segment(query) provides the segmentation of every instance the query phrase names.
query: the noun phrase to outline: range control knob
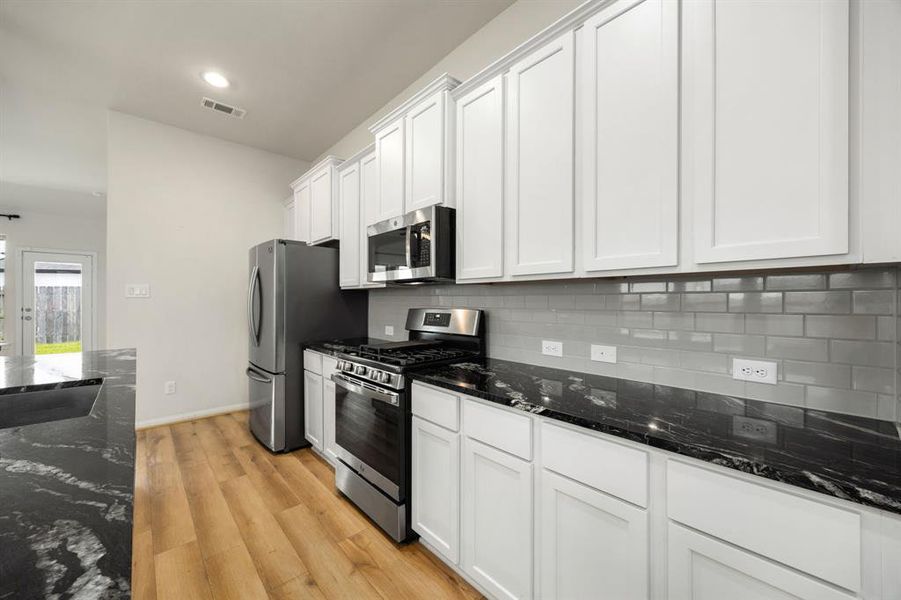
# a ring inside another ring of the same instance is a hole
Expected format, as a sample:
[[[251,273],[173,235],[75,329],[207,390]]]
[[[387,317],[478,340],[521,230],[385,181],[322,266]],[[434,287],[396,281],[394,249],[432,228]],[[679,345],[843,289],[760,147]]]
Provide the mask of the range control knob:
[[[348,361],[344,361],[340,367],[342,371],[348,372],[352,372],[353,370],[353,364]]]
[[[355,374],[360,375],[365,375],[368,371],[367,367],[361,365],[357,365],[354,371]]]
[[[387,372],[381,372],[379,375],[379,382],[384,383],[389,383],[391,379],[391,375]]]

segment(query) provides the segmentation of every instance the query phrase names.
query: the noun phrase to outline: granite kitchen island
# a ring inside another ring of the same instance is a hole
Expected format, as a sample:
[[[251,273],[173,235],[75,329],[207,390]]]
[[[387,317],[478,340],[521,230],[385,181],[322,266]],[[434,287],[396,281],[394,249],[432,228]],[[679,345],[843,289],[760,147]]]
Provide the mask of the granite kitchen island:
[[[134,418],[136,351],[128,349],[56,355],[0,358],[0,396],[15,394],[27,402],[27,392],[73,386],[79,381],[103,379],[98,396],[86,416],[0,429],[0,599],[63,598],[78,597],[101,598],[130,598],[132,518],[135,450]]]

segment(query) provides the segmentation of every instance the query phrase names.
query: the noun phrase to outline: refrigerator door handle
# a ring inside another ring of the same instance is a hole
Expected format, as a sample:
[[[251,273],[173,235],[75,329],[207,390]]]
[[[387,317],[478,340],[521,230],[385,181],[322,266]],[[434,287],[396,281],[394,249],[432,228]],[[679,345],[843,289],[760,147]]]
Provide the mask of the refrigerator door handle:
[[[246,375],[251,379],[260,383],[271,384],[273,380],[262,375],[253,369],[249,367],[246,370]]]
[[[250,335],[253,341],[255,346],[259,346],[259,327],[256,321],[254,310],[253,302],[256,288],[259,282],[259,266],[255,265],[252,269],[248,291],[248,323],[250,331]]]

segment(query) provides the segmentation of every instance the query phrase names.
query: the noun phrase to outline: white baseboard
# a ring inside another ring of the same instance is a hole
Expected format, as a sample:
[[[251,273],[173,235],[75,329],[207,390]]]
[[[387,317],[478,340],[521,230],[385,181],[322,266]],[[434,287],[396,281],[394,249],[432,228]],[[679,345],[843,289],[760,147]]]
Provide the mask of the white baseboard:
[[[231,405],[217,407],[153,419],[142,420],[135,423],[135,429],[139,430],[186,421],[245,410],[249,408],[248,403],[240,403]]]

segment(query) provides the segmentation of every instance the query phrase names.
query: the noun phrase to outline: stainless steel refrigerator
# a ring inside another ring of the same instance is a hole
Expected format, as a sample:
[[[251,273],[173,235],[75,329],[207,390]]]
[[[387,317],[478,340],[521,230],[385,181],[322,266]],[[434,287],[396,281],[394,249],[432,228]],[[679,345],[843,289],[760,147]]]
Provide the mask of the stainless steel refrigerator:
[[[338,282],[338,249],[285,240],[272,240],[251,248],[249,255],[250,273],[247,304],[248,308],[249,364],[245,372],[249,380],[250,430],[261,443],[274,452],[287,451],[308,445],[304,437],[304,404],[302,343],[318,340],[366,336],[368,323],[368,293],[362,290],[341,291]]]

